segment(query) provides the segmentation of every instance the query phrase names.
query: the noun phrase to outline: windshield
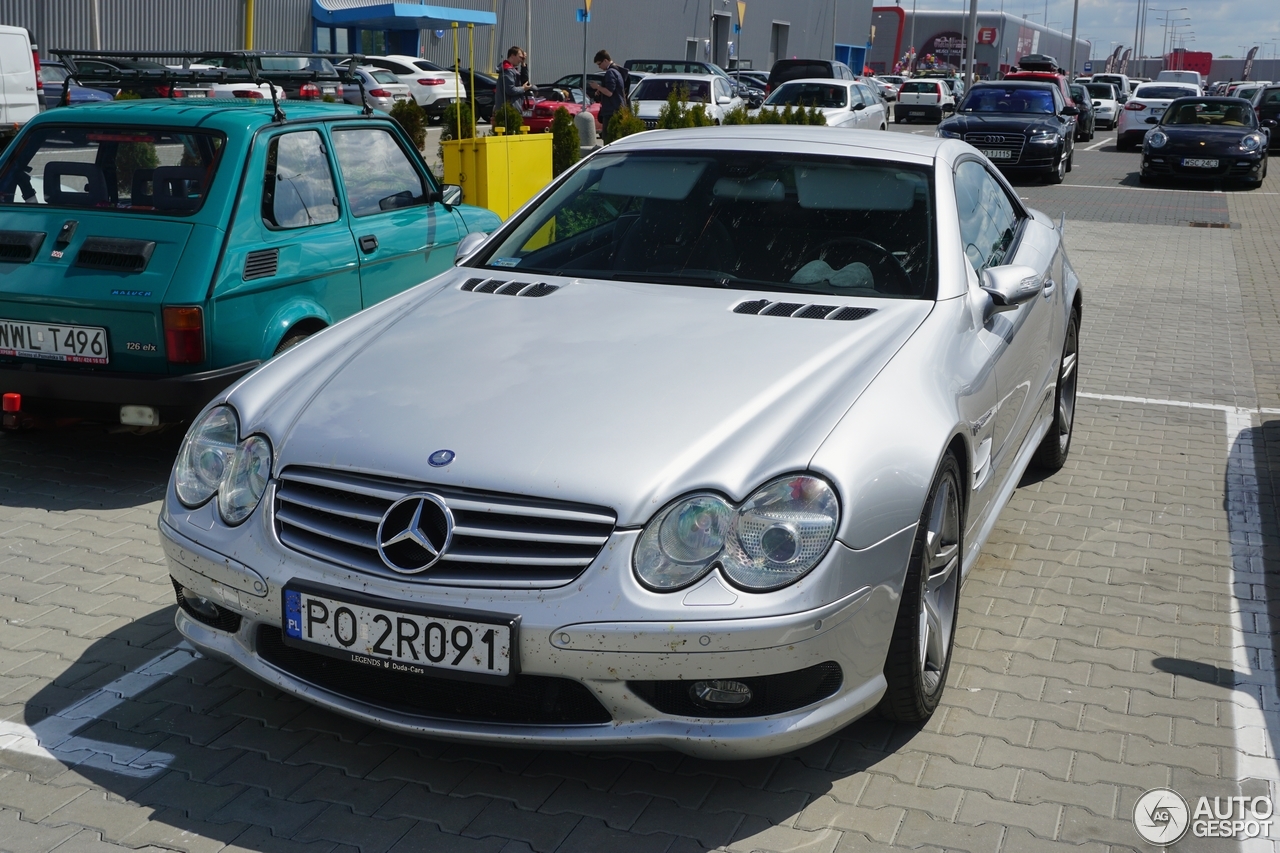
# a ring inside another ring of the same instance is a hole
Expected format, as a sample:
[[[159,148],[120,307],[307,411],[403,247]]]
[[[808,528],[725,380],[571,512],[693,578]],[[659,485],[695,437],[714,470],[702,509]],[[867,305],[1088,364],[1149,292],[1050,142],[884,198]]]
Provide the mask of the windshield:
[[[574,172],[555,192],[527,213],[507,235],[475,263],[488,269],[682,285],[894,298],[933,298],[935,291],[934,220],[929,169],[893,163],[766,152],[695,152],[599,154]]]
[[[960,109],[969,112],[1007,113],[1055,114],[1054,100],[1051,92],[1045,89],[987,87],[973,89],[965,98]]]
[[[1145,84],[1138,87],[1133,97],[1140,99],[1173,99],[1195,94],[1194,92],[1186,87],[1154,84]]]
[[[224,139],[215,133],[162,130],[140,127],[92,126],[44,126],[24,137],[21,148],[10,157],[0,179],[0,204],[31,204],[178,215],[191,214],[200,208],[214,177]]]
[[[802,105],[807,107],[842,108],[848,105],[848,90],[846,85],[810,83],[786,83],[775,91],[765,100],[764,104],[781,106],[792,105]]]
[[[1113,87],[1109,84],[1091,84],[1086,87],[1090,95],[1094,99],[1113,100],[1117,97]]]
[[[654,79],[648,78],[641,82],[631,96],[634,101],[663,101],[668,99],[673,91],[681,93],[677,96],[682,100],[697,103],[710,103],[710,82],[706,80],[668,79]]]
[[[1163,118],[1162,125],[1197,126],[1223,125],[1237,127],[1255,127],[1253,111],[1246,105],[1234,104],[1229,101],[1205,100],[1183,100],[1170,105]]]

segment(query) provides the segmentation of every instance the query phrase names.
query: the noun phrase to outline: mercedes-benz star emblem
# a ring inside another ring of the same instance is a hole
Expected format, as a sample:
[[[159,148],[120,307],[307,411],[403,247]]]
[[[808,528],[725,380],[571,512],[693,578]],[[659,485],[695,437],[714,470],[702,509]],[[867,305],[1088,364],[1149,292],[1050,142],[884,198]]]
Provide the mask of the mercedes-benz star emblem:
[[[394,571],[404,574],[415,574],[426,570],[439,561],[446,552],[452,540],[454,524],[452,514],[442,498],[428,491],[409,495],[395,502],[384,514],[377,531],[378,552],[385,564]]]
[[[441,449],[432,453],[428,458],[428,463],[433,467],[444,467],[451,463],[455,457],[454,451],[447,449]]]

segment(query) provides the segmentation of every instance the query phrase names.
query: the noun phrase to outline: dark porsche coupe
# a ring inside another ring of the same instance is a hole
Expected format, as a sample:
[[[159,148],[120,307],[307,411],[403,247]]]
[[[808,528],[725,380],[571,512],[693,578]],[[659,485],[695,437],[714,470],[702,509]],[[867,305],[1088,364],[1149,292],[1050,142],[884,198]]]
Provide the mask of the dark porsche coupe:
[[[1240,98],[1224,97],[1185,97],[1173,101],[1165,111],[1158,124],[1147,133],[1144,141],[1140,180],[1149,182],[1160,179],[1196,179],[1239,180],[1255,186],[1261,185],[1267,173],[1268,129],[1260,126],[1250,102]]]
[[[1060,88],[1049,82],[1007,80],[974,85],[952,116],[938,126],[936,136],[962,139],[977,148],[1003,172],[1037,171],[1053,183],[1061,183],[1072,165],[1078,108],[1065,103]]]

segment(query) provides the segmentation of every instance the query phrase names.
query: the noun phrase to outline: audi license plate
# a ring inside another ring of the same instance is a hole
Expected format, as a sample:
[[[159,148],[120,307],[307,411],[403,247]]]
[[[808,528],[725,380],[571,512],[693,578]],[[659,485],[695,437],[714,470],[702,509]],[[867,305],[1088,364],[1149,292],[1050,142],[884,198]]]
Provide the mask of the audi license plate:
[[[516,674],[512,656],[517,617],[471,611],[422,608],[351,592],[291,585],[283,593],[284,643],[371,667],[418,675],[463,674],[504,678]]]
[[[1219,167],[1219,159],[1214,159],[1183,158],[1181,163],[1183,167],[1198,168],[1209,168],[1211,169]]]
[[[1012,150],[994,149],[989,150],[985,149],[981,149],[983,154],[992,160],[1007,159],[1013,159],[1013,154]]]
[[[105,365],[110,362],[105,328],[35,323],[24,321],[0,319],[0,355],[14,356],[84,364]]]

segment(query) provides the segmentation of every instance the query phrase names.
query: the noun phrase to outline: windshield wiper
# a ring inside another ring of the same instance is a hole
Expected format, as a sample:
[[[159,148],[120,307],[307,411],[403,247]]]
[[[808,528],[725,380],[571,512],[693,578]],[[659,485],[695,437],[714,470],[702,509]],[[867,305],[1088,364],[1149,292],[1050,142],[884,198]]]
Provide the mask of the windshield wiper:
[[[679,273],[652,273],[638,271],[634,272],[624,271],[598,276],[612,280],[647,282],[670,284],[685,284],[694,286],[726,288],[738,280],[735,276],[714,270],[687,270]]]

